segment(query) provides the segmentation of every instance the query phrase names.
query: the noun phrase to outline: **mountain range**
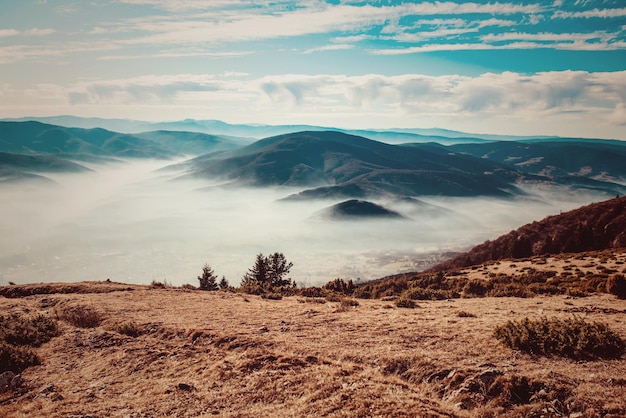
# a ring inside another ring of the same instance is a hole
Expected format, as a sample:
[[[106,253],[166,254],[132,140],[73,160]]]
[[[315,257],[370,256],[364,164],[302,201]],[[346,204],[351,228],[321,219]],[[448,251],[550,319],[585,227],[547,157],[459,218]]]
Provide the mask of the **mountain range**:
[[[287,201],[316,198],[353,199],[431,195],[460,196],[516,196],[524,194],[525,185],[539,184],[549,187],[564,187],[597,191],[607,195],[625,194],[626,166],[622,163],[626,157],[626,142],[594,139],[566,138],[518,138],[514,141],[494,141],[498,137],[478,138],[452,131],[439,130],[427,132],[430,136],[420,135],[420,141],[400,144],[383,142],[371,138],[378,136],[405,138],[419,134],[409,130],[398,132],[359,131],[361,136],[340,131],[315,129],[272,136],[255,141],[243,136],[225,136],[225,132],[249,135],[256,128],[255,133],[308,127],[304,125],[280,127],[226,124],[218,121],[183,121],[179,125],[149,124],[145,127],[188,127],[195,124],[207,130],[215,128],[216,134],[170,130],[156,130],[137,133],[122,133],[100,128],[67,127],[32,121],[0,123],[0,152],[6,153],[0,165],[5,180],[25,178],[50,170],[76,171],[81,162],[134,158],[173,159],[188,155],[194,157],[175,167],[185,170],[183,177],[221,179],[229,185],[298,187],[300,191],[288,196]],[[53,156],[57,159],[23,159],[19,155]],[[424,138],[442,137],[454,142],[423,142]],[[85,124],[107,121],[74,119]],[[108,124],[123,123],[113,120]]]

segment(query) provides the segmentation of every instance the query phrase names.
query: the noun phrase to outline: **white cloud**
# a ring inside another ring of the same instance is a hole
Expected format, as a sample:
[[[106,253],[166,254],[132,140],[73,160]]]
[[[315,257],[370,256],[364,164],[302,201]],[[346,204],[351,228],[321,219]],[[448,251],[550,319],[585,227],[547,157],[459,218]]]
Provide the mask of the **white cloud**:
[[[326,45],[318,47],[308,49],[303,52],[305,54],[310,54],[315,52],[332,51],[342,50],[353,49],[355,45],[347,44],[332,44],[330,45]]]
[[[0,38],[5,37],[15,36],[19,34],[19,31],[18,31],[14,29],[0,29]]]
[[[560,11],[556,11],[551,18],[560,19],[590,18],[609,18],[622,17],[626,16],[626,8],[613,8],[599,9],[595,8],[597,9],[574,12]]]
[[[24,33],[29,35],[36,36],[42,36],[49,35],[55,33],[55,30],[51,29],[47,29],[33,28]]]

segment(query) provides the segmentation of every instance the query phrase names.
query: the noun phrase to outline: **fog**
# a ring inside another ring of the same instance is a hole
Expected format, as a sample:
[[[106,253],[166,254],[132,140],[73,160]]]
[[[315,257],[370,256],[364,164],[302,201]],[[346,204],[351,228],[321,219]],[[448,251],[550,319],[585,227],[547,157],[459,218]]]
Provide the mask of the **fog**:
[[[403,214],[407,220],[343,221],[319,219],[315,213],[339,201],[282,202],[278,200],[301,190],[284,188],[257,189],[220,186],[209,181],[174,180],[180,173],[157,170],[172,161],[130,161],[122,163],[89,167],[95,172],[84,174],[47,174],[56,184],[28,183],[0,184],[0,284],[61,281],[104,280],[147,284],[154,280],[179,285],[188,283],[196,285],[203,263],[209,263],[220,277],[224,275],[232,285],[239,285],[241,278],[253,263],[257,253],[283,252],[294,265],[290,275],[299,285],[320,285],[334,278],[369,280],[402,272],[420,270],[442,259],[442,253],[464,250],[530,222],[604,198],[598,195],[549,190],[529,190],[529,195],[522,199],[458,198],[418,198],[432,205],[426,208],[408,203],[378,202]]]

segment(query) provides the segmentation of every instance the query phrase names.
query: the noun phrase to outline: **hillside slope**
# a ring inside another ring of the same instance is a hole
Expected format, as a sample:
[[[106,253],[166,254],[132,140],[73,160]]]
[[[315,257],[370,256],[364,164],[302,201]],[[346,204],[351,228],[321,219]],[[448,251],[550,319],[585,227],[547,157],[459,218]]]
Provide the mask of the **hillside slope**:
[[[618,186],[626,181],[626,141],[567,139],[549,139],[551,140],[519,141],[506,141],[478,144],[459,144],[448,147],[452,150],[496,162],[502,163],[526,173],[545,176],[557,180],[562,179],[571,184],[576,184],[580,187],[619,190]]]
[[[475,265],[491,260],[495,260],[507,258],[522,258],[545,254],[571,253],[612,248],[626,247],[626,197],[620,197],[606,201],[592,204],[564,213],[548,217],[541,221],[525,225],[492,241],[488,241],[473,248],[469,251],[434,267],[430,270],[438,271]]]
[[[361,197],[388,193],[398,195],[436,195],[469,196],[481,195],[504,196],[519,192],[515,184],[520,178],[538,180],[537,176],[527,175],[501,164],[470,156],[454,153],[439,144],[420,144],[410,147],[391,145],[344,133],[331,131],[317,132],[301,132],[263,139],[243,148],[234,151],[200,157],[189,162],[189,175],[195,177],[218,177],[241,184],[259,186],[274,185],[311,187],[295,198],[326,197]]]
[[[78,128],[71,128],[30,121],[24,122],[0,122],[0,151],[19,154],[60,154],[73,156],[80,159],[84,156],[100,156],[132,158],[151,158],[168,159],[181,154],[200,154],[222,149],[231,149],[242,145],[234,140],[217,136],[198,133],[160,131],[156,132],[146,132],[134,135],[115,132],[99,128],[88,129]]]

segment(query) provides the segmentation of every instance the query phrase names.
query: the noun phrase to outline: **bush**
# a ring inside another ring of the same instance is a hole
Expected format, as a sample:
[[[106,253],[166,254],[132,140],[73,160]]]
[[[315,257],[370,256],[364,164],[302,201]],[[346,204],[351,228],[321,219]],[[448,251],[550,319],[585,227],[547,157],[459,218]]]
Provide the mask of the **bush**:
[[[352,280],[348,280],[347,282],[340,278],[337,278],[323,285],[323,289],[337,293],[340,293],[346,295],[351,295],[355,287]]]
[[[525,318],[519,321],[510,321],[503,325],[495,328],[494,336],[508,347],[534,354],[548,355],[552,354],[577,359],[598,357],[607,358],[619,358],[624,351],[624,343],[619,336],[609,329],[606,324],[598,323],[588,323],[581,319],[574,317],[562,320],[555,318],[550,319],[544,318],[537,320],[532,320]]]
[[[607,292],[616,296],[621,299],[626,299],[626,279],[624,275],[620,274],[614,274],[608,277],[606,284],[606,288]]]
[[[14,314],[4,316],[0,316],[0,371],[11,371],[15,373],[21,373],[22,370],[32,365],[40,364],[40,360],[30,347],[36,347],[48,341],[58,334],[58,327],[56,322],[47,316],[39,315],[31,317]]]
[[[109,330],[112,331],[135,338],[143,334],[143,332],[139,326],[134,322],[126,322],[122,323],[116,323],[108,327]]]
[[[65,307],[55,309],[56,314],[58,319],[65,321],[74,326],[82,328],[94,328],[100,325],[104,318],[98,311],[88,306],[78,305],[79,306]]]
[[[282,294],[278,293],[265,293],[261,295],[262,300],[263,299],[274,300],[282,300],[283,297]]]
[[[403,297],[398,298],[395,303],[397,307],[404,308],[413,308],[416,306],[414,301],[406,296],[401,296]]]
[[[349,298],[345,297],[347,298],[342,298],[340,303],[342,307],[349,308],[353,307],[357,307],[359,306],[359,302],[357,300],[350,298]]]
[[[2,341],[0,341],[0,370],[5,371],[11,371],[17,374],[21,373],[27,367],[40,364],[40,360],[38,357],[30,348],[21,346],[15,346]]]
[[[0,316],[0,340],[12,345],[22,345],[39,346],[58,334],[58,327],[56,322],[47,316],[39,315],[32,317],[21,316],[16,314],[5,316]]]

